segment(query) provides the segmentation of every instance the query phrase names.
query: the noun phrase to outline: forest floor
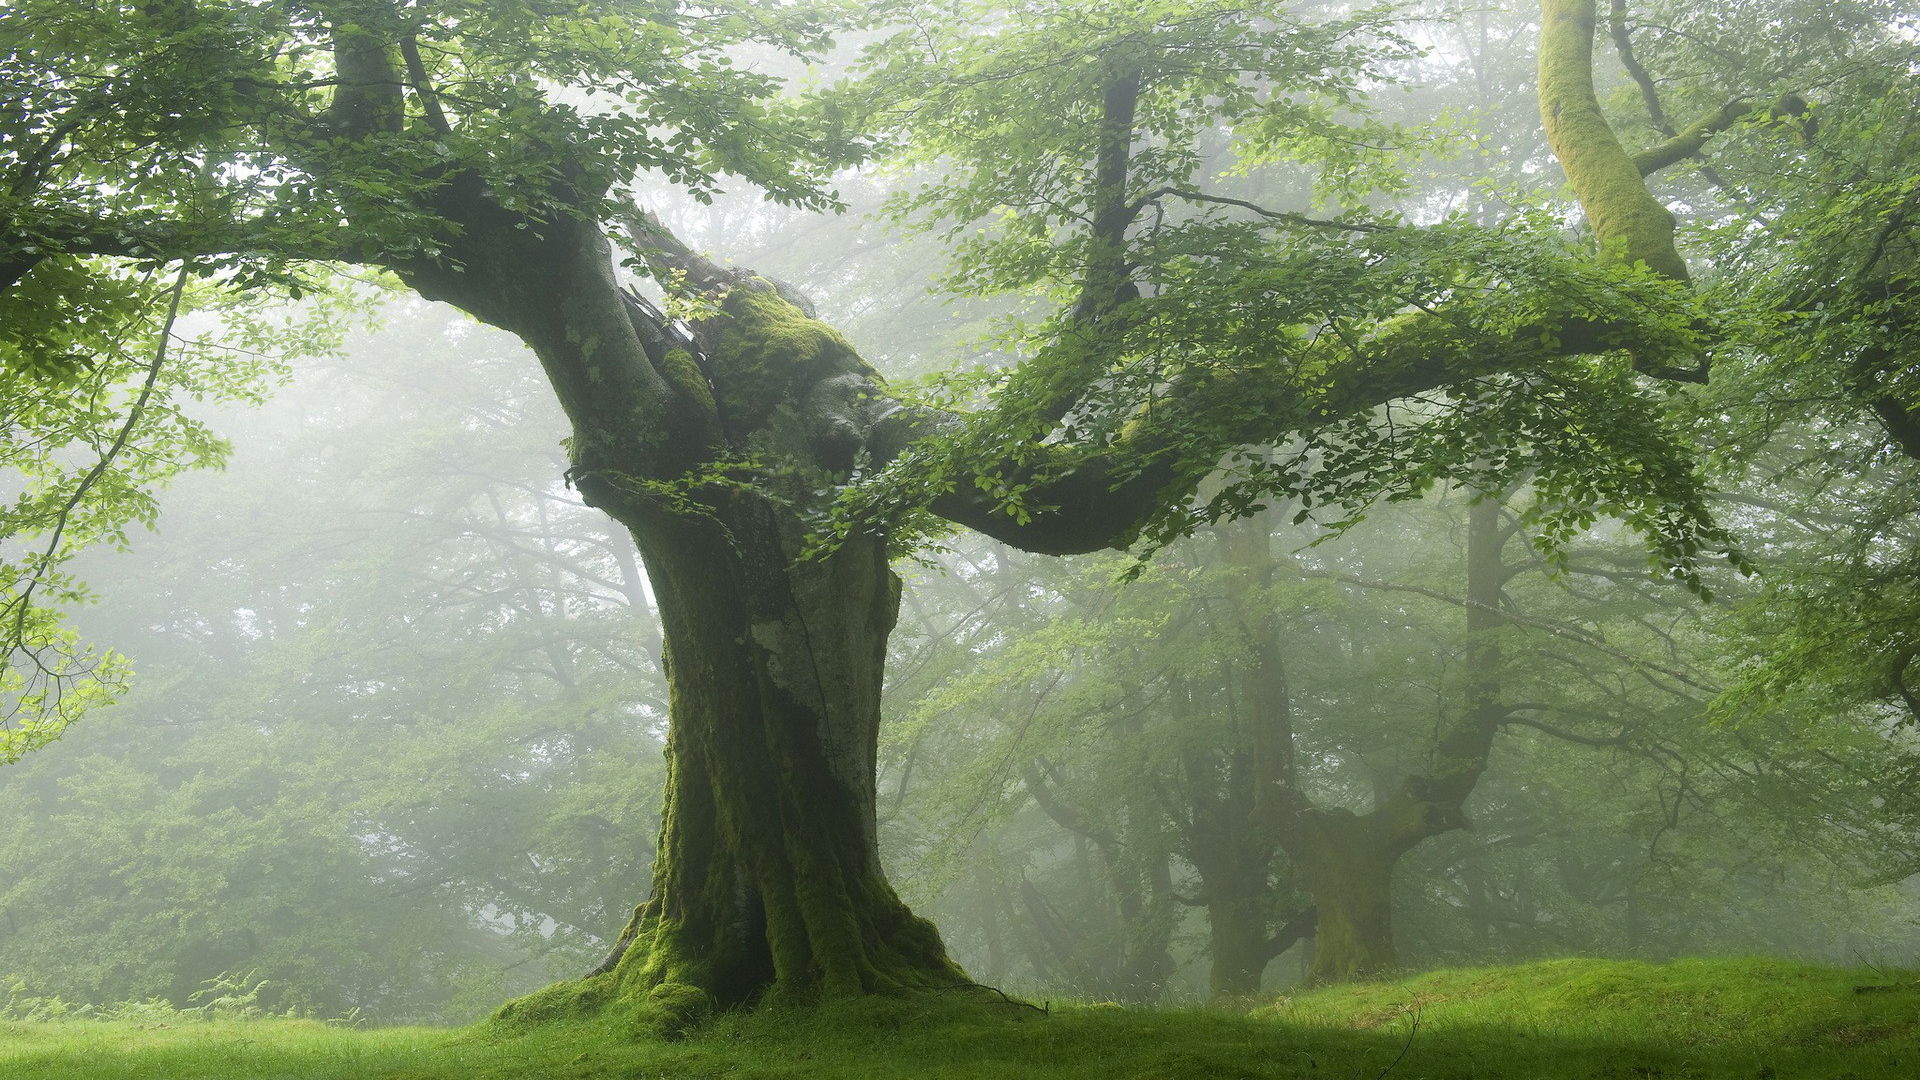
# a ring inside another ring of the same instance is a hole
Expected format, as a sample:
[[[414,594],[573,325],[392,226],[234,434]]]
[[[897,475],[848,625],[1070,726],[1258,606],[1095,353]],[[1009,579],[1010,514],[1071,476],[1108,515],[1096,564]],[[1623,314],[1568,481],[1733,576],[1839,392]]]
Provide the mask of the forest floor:
[[[960,1003],[935,996],[723,1016],[678,1042],[637,1039],[606,1024],[559,1025],[534,1029],[362,1029],[285,1019],[170,1023],[0,1022],[0,1078],[7,1080],[334,1080],[688,1080],[717,1077],[816,1080],[903,1078],[1034,1078],[1038,1080],[1231,1080],[1238,1077],[1379,1080],[1738,1077],[1744,1080],[1920,1078],[1920,973],[1825,969],[1775,960],[1714,959],[1658,964],[1566,959],[1512,967],[1437,971],[1394,982],[1341,987],[1229,1009],[1152,1010],[1052,1002],[1049,1011]]]

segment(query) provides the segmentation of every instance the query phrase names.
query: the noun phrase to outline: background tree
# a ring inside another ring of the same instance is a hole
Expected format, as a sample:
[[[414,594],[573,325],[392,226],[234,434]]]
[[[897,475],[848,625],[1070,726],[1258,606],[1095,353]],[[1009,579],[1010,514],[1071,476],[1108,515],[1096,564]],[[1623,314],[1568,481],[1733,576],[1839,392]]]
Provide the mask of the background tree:
[[[1474,510],[1465,496],[1382,510],[1335,542],[1316,529],[1276,523],[1263,586],[1239,599],[1265,618],[1285,680],[1293,791],[1323,812],[1365,819],[1450,763],[1435,748],[1464,726],[1484,743],[1454,824],[1412,846],[1392,864],[1391,890],[1376,890],[1372,939],[1412,965],[1591,951],[1659,957],[1747,948],[1758,937],[1778,949],[1834,959],[1897,954],[1912,934],[1906,899],[1875,884],[1905,878],[1912,816],[1896,779],[1911,767],[1914,742],[1867,715],[1769,710],[1728,726],[1705,719],[1730,668],[1715,623],[1727,614],[1647,575],[1642,554],[1602,534],[1584,538],[1561,567],[1515,544],[1502,559],[1496,626],[1475,638],[1462,632],[1470,597],[1463,581]],[[1038,988],[1074,984],[1111,997],[1132,943],[1166,931],[1150,907],[1127,933],[1112,924],[1123,887],[1103,867],[1168,868],[1160,898],[1252,900],[1238,939],[1212,919],[1173,926],[1174,977],[1147,991],[1192,993],[1191,964],[1209,961],[1212,989],[1267,968],[1266,944],[1290,944],[1309,881],[1244,802],[1231,818],[1235,760],[1250,773],[1245,679],[1250,646],[1234,598],[1248,544],[1176,544],[1135,581],[1115,587],[1112,561],[1062,577],[1034,567],[1008,574],[1022,611],[993,616],[998,568],[981,553],[951,564],[966,585],[923,587],[927,633],[961,663],[922,656],[902,692],[920,694],[889,738],[885,787],[901,791],[895,851],[970,963]],[[1260,879],[1235,894],[1201,872],[1203,825],[1236,824],[1259,848]],[[1491,716],[1473,706],[1489,636],[1503,658]],[[1040,924],[1057,918],[1085,975],[1064,976]],[[987,959],[995,930],[1016,950],[1012,966]],[[1037,768],[1054,816],[1038,805],[1026,763]],[[1296,970],[1287,964],[1267,975],[1283,986]],[[923,671],[942,681],[918,691]]]
[[[53,741],[89,707],[109,703],[126,687],[125,658],[106,646],[86,642],[68,623],[70,612],[92,599],[88,588],[68,567],[74,557],[92,545],[127,546],[129,528],[155,520],[157,489],[181,471],[221,464],[228,446],[189,413],[191,403],[208,400],[258,402],[283,374],[262,350],[319,352],[329,348],[331,333],[318,318],[267,322],[259,306],[194,284],[184,270],[164,279],[91,259],[48,271],[0,296],[0,465],[13,499],[0,515],[0,636],[7,653],[0,679],[0,765]],[[232,347],[214,347],[212,336],[225,337]]]
[[[67,746],[9,768],[0,811],[25,826],[0,850],[0,972],[72,1001],[106,1003],[164,995],[179,1006],[221,973],[257,972],[266,1005],[389,1022],[467,1020],[603,957],[649,867],[659,799],[666,704],[657,669],[658,630],[630,542],[563,489],[559,418],[510,340],[417,302],[383,310],[386,329],[324,362],[302,362],[292,389],[267,405],[214,418],[236,441],[228,471],[180,483],[163,527],[131,554],[90,558],[76,567],[107,600],[85,624],[129,649],[145,676],[122,706],[76,730]]]

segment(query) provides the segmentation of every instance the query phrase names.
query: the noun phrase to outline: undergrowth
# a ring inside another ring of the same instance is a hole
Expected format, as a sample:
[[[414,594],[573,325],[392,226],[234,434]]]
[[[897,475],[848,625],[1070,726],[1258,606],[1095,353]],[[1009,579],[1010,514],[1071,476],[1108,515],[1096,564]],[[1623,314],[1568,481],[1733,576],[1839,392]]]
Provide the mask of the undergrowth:
[[[1517,967],[1452,970],[1259,1002],[1252,1009],[1141,1010],[1103,1004],[1054,1005],[1049,1012],[926,995],[724,1015],[677,1042],[638,1038],[611,1023],[588,1021],[517,1028],[359,1030],[307,1020],[263,1018],[0,1020],[0,1077],[16,1080],[241,1078],[412,1080],[688,1080],[703,1077],[857,1080],[891,1078],[1034,1078],[1038,1080],[1231,1080],[1235,1078],[1323,1078],[1343,1080],[1740,1078],[1744,1080],[1920,1078],[1920,979],[1913,974],[1838,970],[1771,960],[1688,960],[1665,965],[1566,959]]]
[[[102,1006],[67,1001],[59,996],[34,994],[24,979],[0,978],[0,1022],[57,1022],[81,1020],[120,1021],[138,1023],[187,1022],[208,1022],[216,1020],[251,1020],[277,1016],[286,1019],[306,1019],[298,1012],[275,1012],[262,1003],[261,994],[271,983],[254,971],[242,973],[226,972],[202,984],[201,988],[190,996],[187,1008],[177,1007],[162,997],[125,1001]],[[357,1015],[333,1019],[328,1023],[354,1023],[358,1021]]]

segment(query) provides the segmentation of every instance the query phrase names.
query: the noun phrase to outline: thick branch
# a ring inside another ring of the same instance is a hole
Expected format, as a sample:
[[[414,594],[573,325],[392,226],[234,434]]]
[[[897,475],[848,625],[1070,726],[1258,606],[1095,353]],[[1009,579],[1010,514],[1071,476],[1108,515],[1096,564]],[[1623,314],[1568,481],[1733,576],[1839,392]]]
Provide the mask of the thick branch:
[[[1661,143],[1632,155],[1632,161],[1642,176],[1648,176],[1699,152],[1711,138],[1727,130],[1754,112],[1755,106],[1751,101],[1735,100]],[[1769,109],[1769,116],[1777,119],[1798,116],[1806,111],[1806,103],[1797,95],[1789,94],[1778,99]]]
[[[1318,914],[1316,906],[1309,906],[1290,915],[1287,921],[1265,945],[1268,960],[1283,954],[1294,944],[1304,938],[1313,937],[1317,928]]]
[[[0,235],[0,291],[7,290],[44,260],[61,255],[116,257],[159,262],[185,259],[199,261],[245,254],[315,262],[368,262],[368,253],[353,244],[338,244],[303,234],[296,243],[278,232],[272,220],[192,224],[71,214],[18,225]]]
[[[1890,393],[1884,384],[1890,372],[1898,372],[1902,360],[1893,350],[1882,347],[1873,347],[1858,351],[1851,363],[1855,384],[1869,407],[1881,421],[1891,441],[1910,459],[1920,460],[1920,406],[1900,395]]]
[[[334,93],[329,117],[336,131],[350,138],[360,138],[376,132],[398,133],[404,129],[403,85],[391,56],[392,45],[357,25],[343,24],[335,29],[333,36],[334,63],[341,80]]]
[[[1126,191],[1130,170],[1136,111],[1142,87],[1141,73],[1122,59],[1105,85],[1094,169],[1087,275],[1076,314],[1088,320],[1097,319],[1135,295],[1127,269],[1126,232],[1139,212],[1139,204],[1128,201]]]
[[[1916,655],[1920,655],[1920,646],[1913,646],[1904,650],[1897,658],[1891,674],[1894,687],[1909,713],[1909,722],[1920,727],[1920,696],[1908,680],[1907,673]]]
[[[1658,273],[1684,282],[1690,277],[1673,241],[1675,221],[1671,212],[1650,195],[1638,165],[1625,151],[1600,107],[1593,84],[1593,40],[1596,29],[1595,0],[1542,0],[1543,18],[1539,56],[1539,99],[1545,131],[1601,246],[1603,258],[1647,266]]]
[[[1752,111],[1752,103],[1744,101],[1732,101],[1682,132],[1673,135],[1661,143],[1632,155],[1632,162],[1641,176],[1649,176],[1699,152],[1710,138],[1726,130]]]
[[[1173,462],[1165,456],[1131,473],[1119,474],[1117,456],[1087,462],[1070,472],[1049,479],[1029,492],[1030,517],[1020,521],[999,509],[999,499],[963,480],[951,491],[934,499],[929,509],[942,518],[973,529],[1018,548],[1040,554],[1067,555],[1127,546],[1147,519],[1170,499],[1183,498],[1189,489]]]
[[[1072,554],[1128,545],[1154,512],[1188,495],[1216,461],[1182,443],[1180,434],[1185,418],[1227,414],[1244,418],[1237,429],[1223,433],[1218,450],[1278,443],[1310,426],[1330,424],[1385,404],[1514,367],[1516,356],[1537,355],[1542,337],[1551,337],[1558,353],[1576,355],[1622,350],[1644,358],[1636,366],[1655,377],[1701,382],[1704,372],[1670,367],[1627,328],[1589,319],[1564,318],[1549,327],[1529,326],[1500,337],[1466,338],[1442,319],[1421,315],[1329,367],[1313,390],[1279,379],[1213,377],[1178,386],[1164,396],[1127,437],[1095,455],[1073,446],[1030,448],[1035,464],[1007,475],[1008,483],[1026,484],[1024,521],[1000,511],[1000,499],[963,476],[929,504],[934,514],[1028,551],[1044,554]],[[902,410],[895,439],[899,446],[924,435],[959,432],[966,420]],[[991,414],[973,417],[972,423],[992,423]]]
[[[54,162],[61,144],[84,124],[89,117],[84,113],[76,110],[74,114],[52,129],[31,154],[26,155],[16,169],[7,189],[15,199],[26,198],[40,184],[47,171]]]
[[[451,134],[452,128],[442,107],[438,93],[432,84],[419,49],[417,39],[411,34],[401,38],[400,47],[407,68],[410,82],[421,103],[427,123],[433,130],[443,136]]]

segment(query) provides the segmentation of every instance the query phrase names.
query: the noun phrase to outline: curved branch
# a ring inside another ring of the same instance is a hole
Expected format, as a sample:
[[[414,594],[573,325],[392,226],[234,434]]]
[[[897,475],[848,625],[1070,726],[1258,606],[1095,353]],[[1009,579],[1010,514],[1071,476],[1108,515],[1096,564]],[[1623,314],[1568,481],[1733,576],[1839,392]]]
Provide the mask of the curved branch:
[[[1268,960],[1278,957],[1301,939],[1315,936],[1317,928],[1317,907],[1309,906],[1291,914],[1287,921],[1265,945]]]
[[[1323,228],[1358,233],[1378,233],[1394,231],[1391,226],[1366,222],[1347,222],[1329,219],[1316,218],[1296,212],[1276,211],[1245,200],[1174,187],[1163,187],[1142,195],[1132,204],[1136,212],[1161,198],[1171,196],[1189,201],[1216,204],[1243,208],[1268,219],[1305,227]]]
[[[1499,726],[1520,726],[1539,731],[1559,740],[1590,747],[1603,748],[1624,746],[1631,741],[1634,732],[1624,731],[1609,737],[1590,736],[1557,728],[1539,721],[1517,716],[1509,715],[1498,722]]]
[[[1748,100],[1736,99],[1660,144],[1635,153],[1631,159],[1642,176],[1647,176],[1698,153],[1712,137],[1724,132],[1755,111],[1755,105]],[[1806,102],[1796,94],[1786,94],[1768,108],[1768,115],[1775,119],[1802,116],[1807,110]]]
[[[1025,486],[1024,518],[1005,513],[1002,500],[964,474],[927,504],[934,514],[1033,553],[1061,555],[1127,546],[1154,512],[1189,494],[1216,463],[1180,443],[1179,431],[1186,418],[1228,411],[1246,418],[1232,431],[1223,433],[1222,445],[1255,446],[1282,441],[1310,425],[1329,424],[1375,407],[1511,368],[1518,347],[1537,351],[1540,337],[1550,336],[1561,354],[1578,355],[1619,350],[1635,354],[1637,369],[1658,379],[1704,382],[1704,370],[1676,368],[1662,361],[1630,327],[1571,316],[1484,339],[1462,338],[1441,321],[1427,316],[1362,347],[1328,369],[1312,392],[1272,380],[1218,379],[1177,386],[1157,401],[1150,421],[1099,453],[1050,444],[1028,447],[1033,464],[1004,474],[1005,483]],[[904,409],[890,419],[884,440],[896,451],[925,436],[958,432],[968,419]],[[870,441],[876,461],[892,458]],[[972,423],[992,423],[991,413],[971,418]]]
[[[168,352],[168,348],[192,265],[183,262],[170,289],[168,310],[161,330],[153,359],[147,366],[144,382],[120,429],[105,451],[76,487],[59,511],[46,546],[37,561],[39,567],[26,578],[25,586],[13,601],[13,622],[7,643],[10,651],[27,650],[25,625],[32,608],[32,598],[44,575],[53,565],[72,514],[129,443],[152,395]]]
[[[1675,218],[1647,189],[1641,169],[1624,149],[1600,107],[1593,83],[1593,40],[1596,29],[1596,0],[1542,0],[1543,17],[1539,55],[1539,99],[1544,129],[1601,246],[1603,258],[1632,264],[1644,263],[1654,271],[1682,282],[1691,278],[1674,242]]]
[[[1118,839],[1110,830],[1088,821],[1085,815],[1076,808],[1058,798],[1049,787],[1038,762],[1030,763],[1023,771],[1023,781],[1038,807],[1057,824],[1071,832],[1084,837],[1104,849],[1117,845]]]
[[[1611,0],[1609,29],[1622,65],[1640,90],[1644,104],[1656,129],[1671,139],[1675,133],[1665,113],[1651,77],[1634,53],[1630,29],[1627,22],[1625,0]]]

